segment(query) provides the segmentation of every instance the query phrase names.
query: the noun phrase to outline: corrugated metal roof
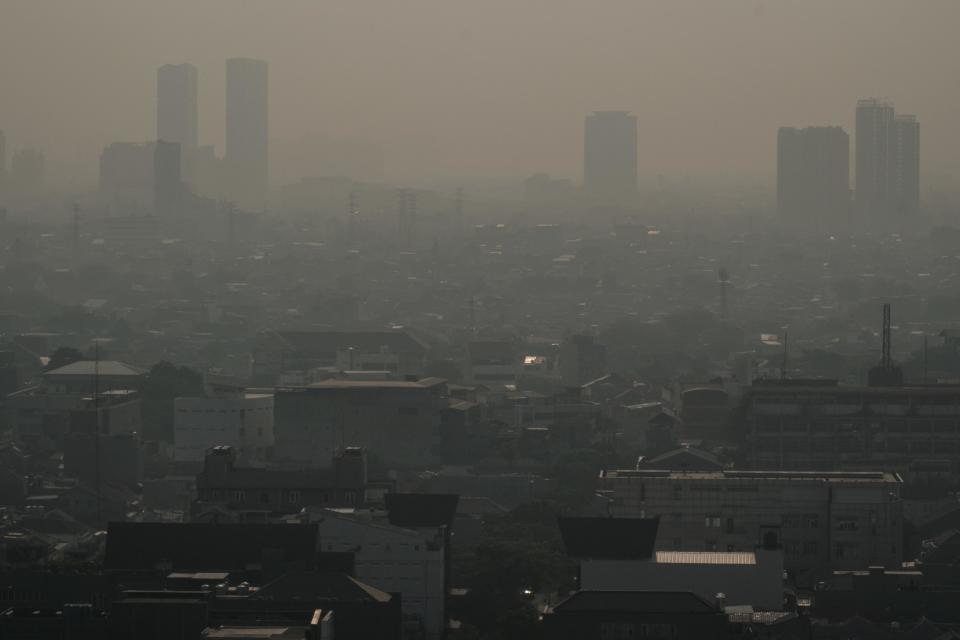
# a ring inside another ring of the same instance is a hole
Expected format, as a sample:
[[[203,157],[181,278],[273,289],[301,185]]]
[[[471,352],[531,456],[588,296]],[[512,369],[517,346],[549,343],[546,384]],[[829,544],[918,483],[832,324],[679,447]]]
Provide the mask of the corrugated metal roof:
[[[756,555],[752,552],[729,552],[685,551],[656,551],[656,563],[667,564],[716,564],[739,565],[756,565]]]

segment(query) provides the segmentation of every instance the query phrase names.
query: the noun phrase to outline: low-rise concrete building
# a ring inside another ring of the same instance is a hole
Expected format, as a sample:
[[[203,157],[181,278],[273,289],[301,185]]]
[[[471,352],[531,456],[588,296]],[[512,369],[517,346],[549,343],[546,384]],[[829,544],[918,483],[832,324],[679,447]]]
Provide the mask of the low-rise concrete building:
[[[218,395],[211,397],[183,397],[175,399],[174,430],[174,460],[178,462],[198,462],[203,460],[206,451],[212,447],[220,445],[232,446],[243,459],[263,459],[274,444],[274,398],[272,394],[238,392]]]
[[[660,517],[657,549],[676,551],[752,551],[762,531],[775,536],[784,550],[786,568],[797,570],[825,567],[856,568],[868,565],[898,566],[902,559],[903,516],[899,492],[902,481],[898,475],[884,472],[692,471],[644,470],[603,471],[598,482],[608,501],[609,515],[629,517]]]
[[[345,446],[360,446],[392,465],[422,467],[437,462],[441,440],[441,415],[449,407],[445,379],[428,378],[417,381],[381,381],[329,380],[307,386],[277,389],[275,395],[276,455],[281,460],[301,461],[328,458]]]

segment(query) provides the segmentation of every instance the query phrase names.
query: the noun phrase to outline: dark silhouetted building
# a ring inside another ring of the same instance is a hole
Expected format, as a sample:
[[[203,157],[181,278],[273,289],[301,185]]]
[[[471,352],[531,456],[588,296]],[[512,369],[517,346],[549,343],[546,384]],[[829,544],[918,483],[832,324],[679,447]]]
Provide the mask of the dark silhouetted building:
[[[182,152],[180,143],[159,140],[154,144],[153,165],[154,208],[157,213],[174,213],[182,202],[183,186],[181,178],[182,162]]]
[[[722,609],[692,593],[665,591],[578,591],[556,605],[543,616],[543,637],[547,640],[605,640],[613,638],[671,638],[677,640],[700,640],[706,638],[719,638],[725,635],[728,623],[726,615]]]
[[[195,66],[188,64],[169,64],[160,67],[157,72],[157,140],[180,144],[181,161],[184,177],[189,181],[194,180],[193,163],[198,145],[198,73]]]
[[[236,520],[248,522],[264,521],[273,516],[300,512],[305,507],[351,507],[364,504],[366,500],[367,473],[365,453],[361,449],[348,448],[335,455],[332,466],[301,469],[266,469],[240,466],[236,464],[236,451],[227,445],[212,448],[206,455],[203,471],[196,477],[199,502],[194,505],[195,512],[215,505],[221,510],[229,512]]]
[[[585,124],[584,151],[584,188],[588,196],[599,202],[607,204],[622,204],[628,202],[635,196],[637,187],[637,118],[624,111],[597,111],[586,117]]]
[[[229,195],[243,207],[259,210],[265,206],[268,184],[268,65],[265,61],[242,58],[227,59],[226,84],[226,160],[229,177]]]
[[[42,153],[33,149],[23,149],[13,154],[10,162],[9,183],[11,194],[23,200],[29,200],[37,197],[42,193],[45,183],[45,160]]]
[[[825,220],[834,219],[845,214],[849,205],[849,137],[841,127],[809,127],[801,129],[783,127],[778,132],[777,167],[777,197],[779,213],[786,218],[808,220],[813,217]]]

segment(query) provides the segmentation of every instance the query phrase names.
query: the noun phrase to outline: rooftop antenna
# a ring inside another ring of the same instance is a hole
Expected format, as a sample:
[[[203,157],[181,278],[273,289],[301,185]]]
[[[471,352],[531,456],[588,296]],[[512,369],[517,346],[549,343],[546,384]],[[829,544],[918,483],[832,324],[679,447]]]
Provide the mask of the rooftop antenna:
[[[867,383],[871,386],[885,386],[889,387],[902,386],[903,382],[903,372],[893,361],[891,353],[892,344],[891,335],[891,307],[890,303],[884,303],[881,335],[882,343],[880,362],[869,371]]]
[[[784,331],[783,350],[782,354],[781,375],[781,381],[786,380],[786,376],[788,361],[788,342],[789,336],[787,330]]]
[[[75,254],[79,252],[80,236],[79,222],[80,214],[80,206],[74,201],[72,208],[73,239],[73,249]]]
[[[883,309],[882,332],[882,347],[881,366],[887,370],[892,365],[891,350],[891,312],[889,303],[883,303]]]
[[[351,190],[349,194],[348,211],[348,233],[351,240],[355,239],[358,231],[358,222],[359,212],[357,206],[357,194],[356,190]]]
[[[463,195],[464,191],[462,186],[456,189],[455,202],[455,210],[457,230],[462,232],[463,226],[463,204],[464,206]]]
[[[718,274],[719,284],[720,282],[721,306],[721,315],[722,319],[727,319],[728,312],[727,305],[727,287],[729,280],[729,271],[724,267],[720,267]]]
[[[94,339],[94,402],[95,424],[95,483],[97,514],[97,523],[102,525],[101,472],[101,445],[100,440],[101,420],[99,408],[99,341]]]

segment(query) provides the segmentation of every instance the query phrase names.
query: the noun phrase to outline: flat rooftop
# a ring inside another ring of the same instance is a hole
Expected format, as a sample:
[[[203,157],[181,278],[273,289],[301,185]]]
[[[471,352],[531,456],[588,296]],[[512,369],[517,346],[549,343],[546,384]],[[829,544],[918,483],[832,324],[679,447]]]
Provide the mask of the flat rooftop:
[[[629,478],[668,478],[674,480],[732,481],[745,480],[768,481],[810,481],[836,483],[901,483],[902,479],[896,473],[881,471],[784,471],[773,470],[769,471],[757,470],[683,471],[678,470],[638,469],[603,471],[599,477],[608,479]]]
[[[446,380],[439,378],[426,378],[416,381],[394,380],[361,380],[335,379],[325,380],[307,385],[305,388],[312,389],[425,389],[445,384]]]

